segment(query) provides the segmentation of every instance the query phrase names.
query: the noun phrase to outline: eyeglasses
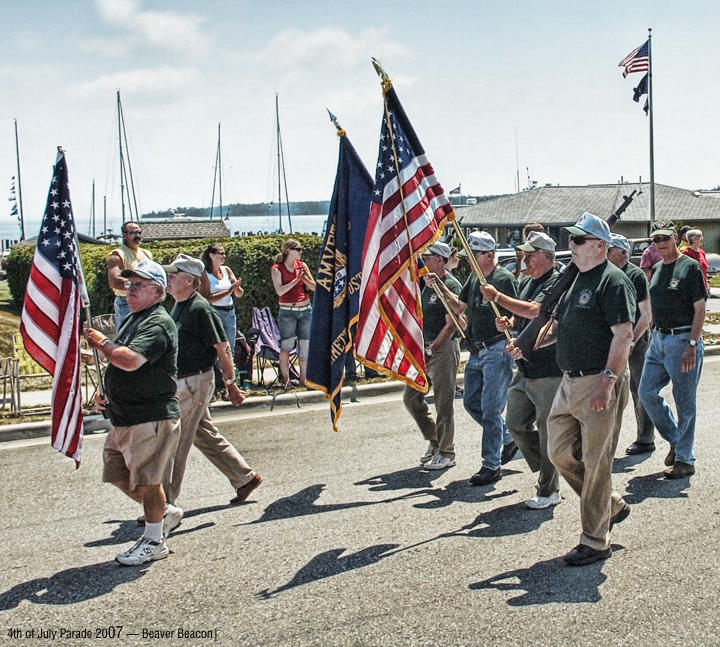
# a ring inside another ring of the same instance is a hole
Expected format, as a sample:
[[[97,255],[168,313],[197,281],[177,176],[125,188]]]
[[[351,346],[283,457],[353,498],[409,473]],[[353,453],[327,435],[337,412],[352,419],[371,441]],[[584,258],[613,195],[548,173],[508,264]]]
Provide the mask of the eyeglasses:
[[[225,251],[220,251],[216,252],[212,252],[212,253],[225,256],[227,255]]]
[[[601,240],[595,237],[583,235],[570,235],[570,241],[578,246],[584,245],[588,240]]]
[[[666,235],[657,235],[652,237],[652,241],[655,242],[666,242],[670,240],[672,236]]]
[[[138,290],[151,284],[151,281],[125,281],[124,286],[126,290],[132,289],[136,289]]]

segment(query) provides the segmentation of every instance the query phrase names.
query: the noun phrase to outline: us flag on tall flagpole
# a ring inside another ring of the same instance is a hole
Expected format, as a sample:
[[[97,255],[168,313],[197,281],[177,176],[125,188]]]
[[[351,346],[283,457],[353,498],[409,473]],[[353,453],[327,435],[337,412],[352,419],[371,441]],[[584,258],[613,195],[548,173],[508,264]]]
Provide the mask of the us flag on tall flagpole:
[[[623,59],[619,62],[618,66],[624,68],[623,73],[623,78],[627,77],[628,74],[638,72],[647,72],[649,69],[649,39],[641,46],[635,49]]]
[[[422,322],[416,257],[439,237],[445,223],[454,217],[453,210],[389,80],[384,76],[384,96],[386,112],[382,120],[379,151],[373,194],[364,247],[358,328],[356,338],[356,355],[362,363],[381,373],[397,378],[419,391],[426,392],[428,388],[425,365]]]
[[[79,467],[82,444],[82,393],[80,379],[80,294],[79,283],[82,279],[77,256],[75,227],[69,192],[67,167],[64,155],[59,151],[55,165],[46,207],[37,241],[24,301],[20,328],[25,348],[32,358],[53,376],[52,411],[52,446],[60,452],[74,459]]]

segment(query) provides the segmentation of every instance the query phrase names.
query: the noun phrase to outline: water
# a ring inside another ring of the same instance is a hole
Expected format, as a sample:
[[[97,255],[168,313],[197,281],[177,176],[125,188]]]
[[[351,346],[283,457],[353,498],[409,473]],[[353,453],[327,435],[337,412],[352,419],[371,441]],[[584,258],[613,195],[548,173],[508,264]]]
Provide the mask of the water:
[[[225,223],[233,236],[263,233],[278,233],[278,216],[259,215],[257,216],[245,216],[231,217]],[[327,214],[292,216],[292,233],[298,233],[322,235]],[[4,248],[8,239],[17,240],[20,236],[20,229],[16,220],[9,217],[0,221],[0,239]],[[40,227],[40,219],[32,220],[25,219],[25,230],[27,238],[36,236]],[[76,224],[79,232],[90,235],[87,219],[76,219]],[[114,233],[119,233],[121,223],[119,219],[108,220],[108,227]],[[283,216],[283,229],[286,234],[290,233],[287,217]],[[101,235],[101,227],[96,224],[96,234]],[[152,222],[152,220],[144,220],[141,222]]]

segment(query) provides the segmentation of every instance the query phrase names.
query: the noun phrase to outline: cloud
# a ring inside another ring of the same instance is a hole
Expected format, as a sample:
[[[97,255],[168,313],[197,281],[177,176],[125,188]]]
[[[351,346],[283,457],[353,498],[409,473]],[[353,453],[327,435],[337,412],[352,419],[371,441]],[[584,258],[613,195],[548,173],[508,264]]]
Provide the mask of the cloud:
[[[391,39],[387,28],[365,30],[356,35],[336,27],[326,27],[310,32],[306,32],[296,29],[287,29],[282,31],[269,42],[266,47],[252,56],[255,61],[268,68],[294,74],[297,69],[344,69],[368,64],[372,56],[397,60],[407,60],[413,58],[410,49]]]
[[[137,0],[97,0],[98,11],[103,19],[125,29],[134,40],[162,49],[196,55],[207,51],[208,41],[201,28],[206,18],[193,14],[182,14],[171,11],[142,11]]]
[[[144,94],[148,97],[156,97],[162,101],[167,94],[174,94],[187,91],[188,87],[196,83],[200,77],[197,69],[193,67],[176,68],[167,66],[157,68],[125,71],[113,74],[105,74],[96,79],[78,86],[77,91],[80,96],[89,97],[98,94],[106,94],[119,89],[125,94]]]

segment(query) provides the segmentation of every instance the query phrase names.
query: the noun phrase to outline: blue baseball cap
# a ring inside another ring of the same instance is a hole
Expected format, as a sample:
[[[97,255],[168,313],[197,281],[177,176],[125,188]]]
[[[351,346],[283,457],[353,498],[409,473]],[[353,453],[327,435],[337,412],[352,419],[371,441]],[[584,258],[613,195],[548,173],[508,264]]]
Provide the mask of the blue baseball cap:
[[[620,234],[616,233],[611,233],[611,247],[615,247],[623,250],[629,254],[630,252],[630,244],[628,239],[624,236]]]
[[[610,230],[608,224],[602,219],[586,211],[582,215],[573,226],[563,228],[571,234],[579,236],[587,235],[593,236],[611,245]]]

